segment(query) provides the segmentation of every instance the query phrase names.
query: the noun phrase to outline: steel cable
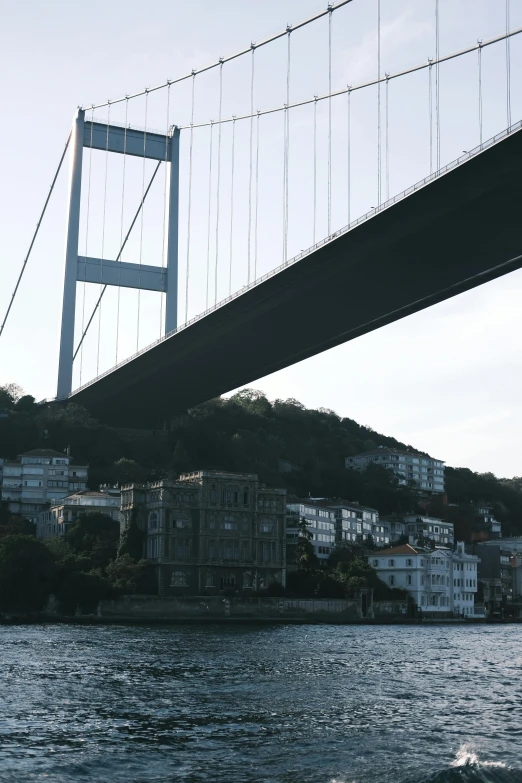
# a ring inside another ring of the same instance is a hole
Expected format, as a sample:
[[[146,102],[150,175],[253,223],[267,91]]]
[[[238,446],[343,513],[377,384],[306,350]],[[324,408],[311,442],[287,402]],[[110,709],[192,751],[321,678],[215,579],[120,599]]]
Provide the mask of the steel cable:
[[[191,242],[191,225],[192,203],[192,186],[193,164],[193,141],[194,131],[193,127],[195,103],[195,73],[193,77],[192,88],[191,113],[190,144],[189,149],[189,177],[188,200],[187,229],[187,246],[186,269],[185,316],[185,323],[188,319],[188,305],[189,283],[190,244]]]

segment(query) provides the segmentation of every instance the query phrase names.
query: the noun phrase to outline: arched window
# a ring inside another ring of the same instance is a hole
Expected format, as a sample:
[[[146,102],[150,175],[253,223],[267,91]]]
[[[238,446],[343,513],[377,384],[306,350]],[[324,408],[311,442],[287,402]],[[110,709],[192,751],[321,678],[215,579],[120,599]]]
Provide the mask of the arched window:
[[[217,489],[215,484],[212,484],[210,488],[210,502],[213,503],[217,503]]]
[[[188,586],[189,582],[188,577],[185,571],[180,570],[176,570],[172,572],[171,579],[171,584],[170,582],[171,587],[184,587]]]
[[[157,529],[159,520],[158,513],[154,511],[149,514],[148,523],[148,528],[151,529]]]
[[[215,585],[215,576],[214,572],[210,571],[207,571],[206,574],[205,583],[205,587],[214,587]]]
[[[173,520],[173,528],[179,529],[190,528],[190,520],[187,514],[180,513],[179,512]]]
[[[246,589],[251,589],[252,587],[252,576],[249,572],[245,572],[243,576],[243,587]]]

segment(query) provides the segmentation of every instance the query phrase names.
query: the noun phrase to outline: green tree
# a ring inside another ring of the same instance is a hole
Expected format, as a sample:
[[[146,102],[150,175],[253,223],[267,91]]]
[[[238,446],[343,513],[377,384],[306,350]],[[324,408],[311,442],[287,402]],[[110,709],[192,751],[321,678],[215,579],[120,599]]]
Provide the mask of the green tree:
[[[121,486],[122,485],[133,483],[140,483],[146,480],[147,474],[146,470],[137,462],[134,460],[125,458],[121,458],[113,464],[112,474],[115,482]]]
[[[66,540],[73,553],[87,557],[92,568],[104,568],[116,557],[119,538],[119,523],[107,515],[96,512],[83,514],[78,517],[75,524],[68,531]]]
[[[124,554],[108,564],[105,572],[110,585],[120,593],[129,594],[140,592],[145,580],[146,572],[146,565],[144,561],[135,562],[133,558],[128,554]]]
[[[39,611],[43,608],[54,586],[56,575],[56,565],[55,560],[51,552],[44,544],[33,537],[24,535],[9,535],[0,539],[0,610],[5,611],[18,611],[22,612]]]
[[[143,547],[146,536],[145,532],[140,529],[137,522],[137,509],[133,508],[128,521],[121,535],[117,552],[118,559],[127,555],[135,562],[139,561],[143,556]]]
[[[308,573],[316,571],[319,567],[319,559],[315,553],[311,542],[312,534],[309,530],[305,518],[301,518],[299,524],[299,536],[296,551],[296,562],[298,570]]]

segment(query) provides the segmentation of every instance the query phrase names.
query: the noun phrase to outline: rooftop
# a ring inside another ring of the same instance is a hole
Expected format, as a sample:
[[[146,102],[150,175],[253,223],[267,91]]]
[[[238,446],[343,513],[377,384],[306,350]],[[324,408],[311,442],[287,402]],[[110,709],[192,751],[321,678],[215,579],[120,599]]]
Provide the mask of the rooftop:
[[[51,449],[33,449],[35,450],[28,451],[18,455],[19,458],[24,457],[41,457],[64,458],[72,458],[68,454]]]
[[[411,555],[428,554],[427,550],[421,547],[418,547],[408,544],[398,546],[394,547],[383,550],[378,550],[373,554],[377,556],[382,555]]]
[[[348,458],[366,457],[370,456],[385,455],[391,455],[406,456],[431,459],[440,462],[444,461],[431,457],[429,454],[408,450],[402,450],[381,446],[376,449],[354,455],[350,455]]]

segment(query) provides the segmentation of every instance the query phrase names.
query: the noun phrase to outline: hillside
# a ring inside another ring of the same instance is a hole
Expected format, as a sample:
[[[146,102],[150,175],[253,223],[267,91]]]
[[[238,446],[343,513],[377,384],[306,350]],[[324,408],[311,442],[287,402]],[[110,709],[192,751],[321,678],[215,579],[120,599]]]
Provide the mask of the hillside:
[[[26,450],[41,447],[63,450],[69,447],[76,462],[87,462],[90,466],[90,485],[152,479],[197,469],[221,469],[257,473],[267,484],[286,487],[293,494],[312,497],[337,496],[378,508],[384,514],[422,511],[411,488],[399,487],[388,471],[375,465],[363,473],[345,470],[344,457],[381,446],[415,450],[413,445],[405,444],[325,409],[310,410],[294,399],[269,401],[260,391],[245,390],[227,399],[216,399],[190,410],[173,421],[171,431],[159,433],[115,429],[100,425],[85,410],[73,405],[63,408],[37,406],[31,397],[0,393],[0,407],[8,416],[0,418],[0,457],[11,458]],[[442,507],[438,500],[423,510],[454,520],[459,534],[469,537],[476,523],[470,508],[471,503],[487,503],[493,506],[506,534],[522,534],[522,494],[516,485],[488,474],[478,474],[464,468],[446,468],[446,483],[449,503],[457,505]]]

